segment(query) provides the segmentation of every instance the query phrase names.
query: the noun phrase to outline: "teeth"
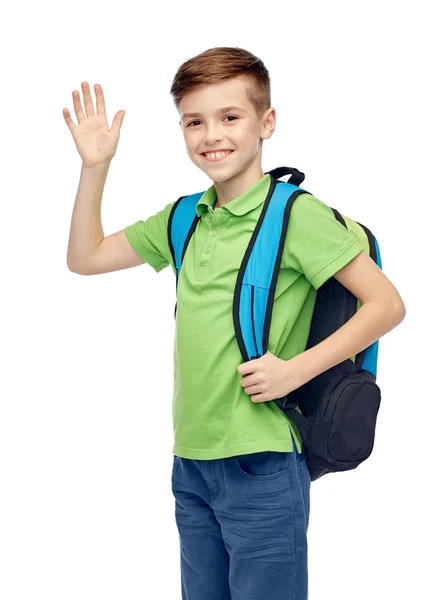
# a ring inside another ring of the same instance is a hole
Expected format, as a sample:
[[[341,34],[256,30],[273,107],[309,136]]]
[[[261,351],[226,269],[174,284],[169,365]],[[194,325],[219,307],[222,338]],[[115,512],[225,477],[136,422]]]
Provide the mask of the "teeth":
[[[219,158],[224,156],[230,153],[232,151],[227,151],[229,152],[223,152],[209,153],[205,153],[205,155],[209,158]]]

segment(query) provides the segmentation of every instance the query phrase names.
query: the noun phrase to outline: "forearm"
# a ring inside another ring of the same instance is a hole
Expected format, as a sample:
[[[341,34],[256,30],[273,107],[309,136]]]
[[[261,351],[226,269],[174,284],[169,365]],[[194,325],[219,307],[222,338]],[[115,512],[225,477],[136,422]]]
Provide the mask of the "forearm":
[[[86,167],[82,166],[80,180],[73,210],[70,231],[67,255],[67,264],[70,269],[79,269],[98,244],[103,240],[104,234],[101,222],[101,204],[104,187],[110,163],[93,167]]]
[[[391,310],[377,303],[367,302],[362,305],[352,318],[330,336],[318,344],[291,359],[299,375],[300,385],[304,384],[326,370],[357,354],[397,326],[405,316],[397,310]]]

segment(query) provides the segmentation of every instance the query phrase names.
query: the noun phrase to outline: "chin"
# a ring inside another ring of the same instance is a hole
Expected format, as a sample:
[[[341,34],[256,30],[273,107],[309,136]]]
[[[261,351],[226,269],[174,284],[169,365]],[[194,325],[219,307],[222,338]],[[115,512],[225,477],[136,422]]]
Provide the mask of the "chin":
[[[232,172],[221,176],[216,176],[216,179],[211,178],[214,183],[224,183],[231,180],[235,177],[236,177],[238,173],[236,172]]]

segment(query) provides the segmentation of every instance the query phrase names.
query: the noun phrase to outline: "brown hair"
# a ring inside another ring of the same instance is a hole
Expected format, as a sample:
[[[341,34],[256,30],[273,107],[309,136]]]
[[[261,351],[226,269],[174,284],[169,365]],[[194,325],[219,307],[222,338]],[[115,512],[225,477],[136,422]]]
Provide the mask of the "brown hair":
[[[252,53],[239,47],[216,47],[207,50],[183,63],[179,68],[174,78],[170,91],[178,111],[181,99],[189,92],[206,85],[239,77],[244,79],[246,91],[249,100],[254,106],[257,115],[259,119],[271,106],[270,79],[268,71],[262,61]]]

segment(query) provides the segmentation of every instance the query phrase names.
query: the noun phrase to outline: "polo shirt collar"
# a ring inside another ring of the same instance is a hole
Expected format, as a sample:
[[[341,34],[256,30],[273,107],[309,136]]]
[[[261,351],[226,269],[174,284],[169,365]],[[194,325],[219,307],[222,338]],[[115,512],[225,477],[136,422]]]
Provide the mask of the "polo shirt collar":
[[[241,194],[229,202],[222,206],[235,216],[241,216],[252,210],[264,202],[270,188],[271,176],[268,172],[256,183]],[[207,211],[209,206],[213,207],[216,202],[217,196],[214,184],[204,192],[196,205],[196,213],[199,218]]]

